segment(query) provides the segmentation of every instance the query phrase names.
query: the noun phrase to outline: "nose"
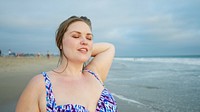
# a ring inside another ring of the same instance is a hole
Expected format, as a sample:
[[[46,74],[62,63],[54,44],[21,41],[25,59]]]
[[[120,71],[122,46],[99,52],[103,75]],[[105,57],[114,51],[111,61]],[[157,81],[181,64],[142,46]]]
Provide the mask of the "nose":
[[[82,45],[87,45],[88,44],[86,38],[82,36],[80,43]]]

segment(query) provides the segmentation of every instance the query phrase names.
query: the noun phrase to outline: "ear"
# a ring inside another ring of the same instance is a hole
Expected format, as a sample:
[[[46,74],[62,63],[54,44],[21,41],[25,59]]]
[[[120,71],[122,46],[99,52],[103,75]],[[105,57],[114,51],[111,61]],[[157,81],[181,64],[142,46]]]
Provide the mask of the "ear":
[[[59,48],[61,50],[63,48],[61,44]]]

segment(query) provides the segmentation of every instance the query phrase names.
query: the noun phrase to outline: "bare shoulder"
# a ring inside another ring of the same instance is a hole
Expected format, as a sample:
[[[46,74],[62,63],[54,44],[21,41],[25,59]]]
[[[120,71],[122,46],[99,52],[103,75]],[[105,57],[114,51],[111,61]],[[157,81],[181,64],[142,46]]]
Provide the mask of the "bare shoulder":
[[[30,85],[31,88],[36,90],[41,88],[42,86],[43,84],[44,86],[44,78],[42,74],[37,74],[39,75],[34,76],[29,82],[27,86],[28,88]]]
[[[28,89],[29,91],[32,91],[40,89],[42,86],[43,84],[44,86],[44,79],[42,75],[43,74],[39,74],[33,77],[32,78],[27,85],[24,91]],[[29,90],[29,89],[30,89],[31,90]]]
[[[36,82],[43,82],[44,80],[43,74],[37,74],[39,75],[35,75],[30,81],[31,83],[31,81]]]
[[[35,112],[39,111],[38,103],[40,94],[41,94],[43,89],[44,89],[45,85],[44,87],[44,79],[42,75],[43,74],[39,74],[39,75],[34,76],[29,82],[24,90],[21,95],[18,101],[16,108],[16,112],[24,112],[26,111]]]

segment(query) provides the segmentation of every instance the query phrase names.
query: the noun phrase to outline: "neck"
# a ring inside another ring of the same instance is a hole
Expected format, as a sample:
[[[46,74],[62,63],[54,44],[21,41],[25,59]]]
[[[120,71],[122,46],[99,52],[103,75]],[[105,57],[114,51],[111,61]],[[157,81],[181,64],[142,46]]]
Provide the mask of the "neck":
[[[65,61],[63,60],[62,62],[55,71],[60,74],[62,75],[73,76],[78,76],[82,75],[82,71],[83,63],[74,63],[69,61]]]

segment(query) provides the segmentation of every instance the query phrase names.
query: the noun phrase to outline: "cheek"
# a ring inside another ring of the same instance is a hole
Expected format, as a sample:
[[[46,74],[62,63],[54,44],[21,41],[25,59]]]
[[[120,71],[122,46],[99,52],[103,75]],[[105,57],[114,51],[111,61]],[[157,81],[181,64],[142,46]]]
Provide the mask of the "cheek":
[[[62,47],[62,48],[65,54],[69,54],[71,51],[73,44],[72,46],[72,42],[71,42],[67,39],[63,39],[62,44],[63,42]]]
[[[92,41],[89,45],[89,49],[92,50],[93,50],[93,43]]]
[[[65,38],[64,40],[63,38],[63,46],[64,48],[71,47],[72,47],[74,43],[69,39]]]

